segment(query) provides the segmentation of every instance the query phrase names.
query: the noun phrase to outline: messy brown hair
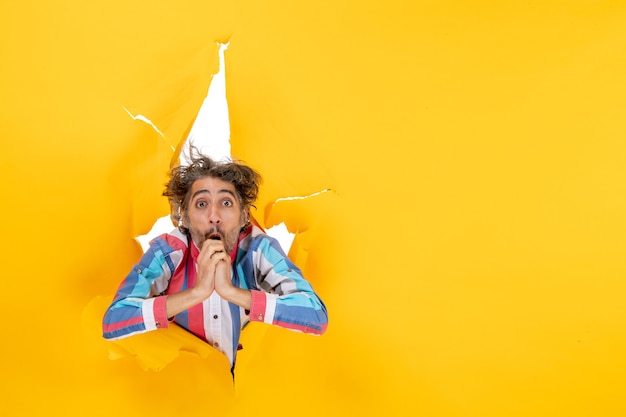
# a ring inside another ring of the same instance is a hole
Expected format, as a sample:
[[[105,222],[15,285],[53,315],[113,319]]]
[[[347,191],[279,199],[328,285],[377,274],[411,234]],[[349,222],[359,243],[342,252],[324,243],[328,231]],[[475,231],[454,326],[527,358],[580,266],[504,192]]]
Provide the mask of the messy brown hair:
[[[181,218],[187,210],[192,186],[196,180],[207,177],[216,178],[233,184],[243,210],[249,209],[257,199],[259,188],[262,178],[259,173],[242,162],[234,160],[216,161],[200,153],[197,148],[191,147],[189,154],[189,165],[182,164],[171,169],[169,174],[170,178],[163,193],[169,200],[173,219],[180,223]]]

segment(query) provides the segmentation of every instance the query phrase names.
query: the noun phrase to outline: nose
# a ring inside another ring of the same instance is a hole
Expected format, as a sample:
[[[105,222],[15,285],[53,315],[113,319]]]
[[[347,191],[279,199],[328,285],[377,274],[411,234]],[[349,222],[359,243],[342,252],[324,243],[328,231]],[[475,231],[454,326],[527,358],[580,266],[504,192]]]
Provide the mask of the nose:
[[[222,221],[219,214],[218,205],[214,204],[210,207],[209,214],[209,222],[212,224],[218,224]]]

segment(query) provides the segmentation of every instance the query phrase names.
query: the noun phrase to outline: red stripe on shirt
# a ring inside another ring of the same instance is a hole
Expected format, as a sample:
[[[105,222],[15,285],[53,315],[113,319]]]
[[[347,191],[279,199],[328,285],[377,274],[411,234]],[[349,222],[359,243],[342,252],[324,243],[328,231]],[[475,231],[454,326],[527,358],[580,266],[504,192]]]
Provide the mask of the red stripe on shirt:
[[[202,338],[206,337],[205,333],[204,318],[204,309],[202,303],[200,303],[193,306],[188,309],[188,330]],[[195,287],[197,279],[197,268],[194,262],[190,262],[187,272],[187,282],[186,284],[187,288],[191,288]],[[197,256],[197,249],[191,254]]]
[[[322,325],[320,330],[307,326],[291,323],[279,321],[275,321],[271,324],[290,329],[300,331],[305,333],[314,334],[318,334],[320,335],[326,332],[327,324]]]
[[[120,329],[125,327],[129,327],[138,324],[143,323],[143,316],[138,316],[126,320],[103,325],[103,331],[109,333],[107,332],[112,332]]]
[[[167,308],[166,304],[168,295],[164,296],[155,297],[155,300],[153,304],[153,313],[154,317],[157,327],[163,328],[167,328],[168,326]]]
[[[203,305],[204,304],[200,303],[195,305],[188,309],[188,327],[191,332],[202,338],[206,338],[204,322],[204,310]]]
[[[264,318],[266,310],[266,294],[261,291],[255,290],[251,290],[251,294],[252,298],[251,303],[250,312],[249,316],[251,321],[264,321]]]

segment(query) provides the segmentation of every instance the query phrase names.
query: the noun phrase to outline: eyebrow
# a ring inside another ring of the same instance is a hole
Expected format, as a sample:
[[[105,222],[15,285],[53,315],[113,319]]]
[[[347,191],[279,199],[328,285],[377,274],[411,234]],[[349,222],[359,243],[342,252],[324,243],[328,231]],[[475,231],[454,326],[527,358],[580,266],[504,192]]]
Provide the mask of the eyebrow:
[[[210,194],[209,190],[205,189],[201,189],[192,194],[191,200],[192,199],[193,199],[198,195],[202,193],[208,193]],[[217,194],[224,193],[230,194],[232,197],[236,199],[236,195],[230,190],[226,189],[220,189]]]

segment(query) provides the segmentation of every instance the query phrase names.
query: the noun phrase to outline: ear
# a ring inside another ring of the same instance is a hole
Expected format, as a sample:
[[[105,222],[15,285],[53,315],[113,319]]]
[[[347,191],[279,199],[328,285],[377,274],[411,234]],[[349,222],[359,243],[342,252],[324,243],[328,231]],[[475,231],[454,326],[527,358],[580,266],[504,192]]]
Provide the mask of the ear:
[[[181,209],[179,205],[178,207],[177,214],[178,220],[178,224],[179,226],[183,226],[183,212],[182,214]]]
[[[250,220],[249,207],[247,207],[242,210],[242,216],[243,222],[242,226],[244,226],[248,224]]]

